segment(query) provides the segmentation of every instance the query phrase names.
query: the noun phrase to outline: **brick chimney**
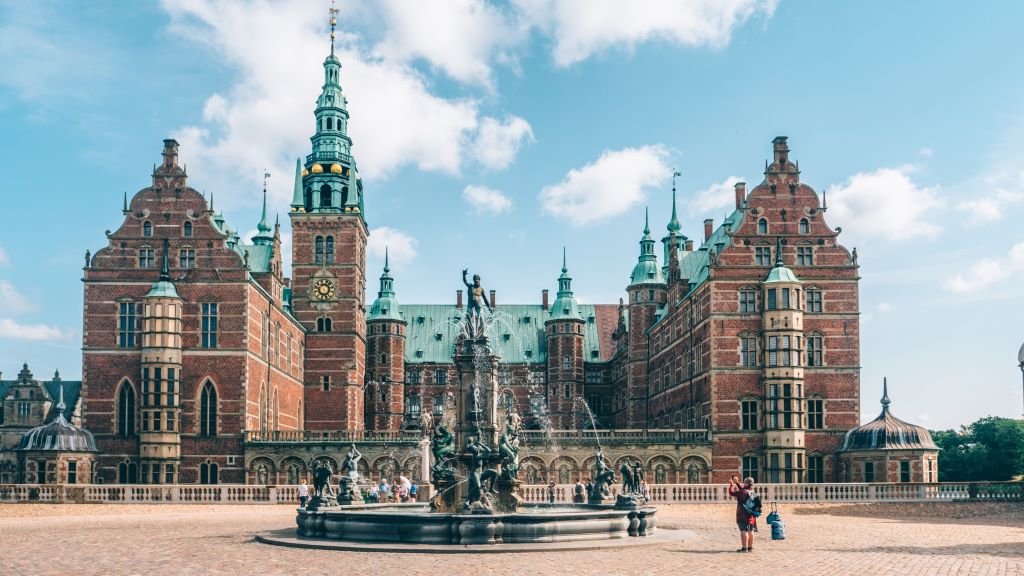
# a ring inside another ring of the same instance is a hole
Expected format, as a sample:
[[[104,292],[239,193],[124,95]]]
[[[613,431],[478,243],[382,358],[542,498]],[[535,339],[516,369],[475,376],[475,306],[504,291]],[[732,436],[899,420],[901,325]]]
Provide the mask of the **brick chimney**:
[[[489,291],[489,300],[490,306],[493,310],[496,306],[496,291],[492,289],[492,290]]]
[[[463,290],[458,288],[457,292],[456,305],[457,309],[461,309],[463,306]]]
[[[774,162],[778,167],[779,170],[785,170],[788,159],[788,154],[789,150],[786,136],[779,136],[773,139],[773,144]]]
[[[746,182],[738,182],[734,184],[735,197],[736,209],[738,210],[742,208],[745,201],[746,195]]]
[[[692,239],[687,239],[685,243],[685,251],[690,252],[694,251],[693,250],[694,244]]]
[[[713,232],[713,219],[704,219],[704,233],[705,239],[704,237],[705,242],[709,241],[711,236]]]
[[[167,139],[163,140],[164,146],[162,153],[164,167],[172,167],[177,165],[178,149],[179,145],[177,141],[173,139]]]
[[[546,311],[549,307],[549,293],[548,289],[542,289],[542,309]]]

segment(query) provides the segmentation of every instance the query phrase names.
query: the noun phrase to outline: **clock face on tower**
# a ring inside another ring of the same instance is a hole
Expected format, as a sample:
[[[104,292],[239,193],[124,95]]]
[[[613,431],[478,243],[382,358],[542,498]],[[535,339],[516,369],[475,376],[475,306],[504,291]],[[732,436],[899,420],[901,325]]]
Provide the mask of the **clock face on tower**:
[[[335,294],[335,289],[333,283],[329,280],[323,279],[315,281],[313,294],[316,299],[321,300],[326,300],[333,299]]]

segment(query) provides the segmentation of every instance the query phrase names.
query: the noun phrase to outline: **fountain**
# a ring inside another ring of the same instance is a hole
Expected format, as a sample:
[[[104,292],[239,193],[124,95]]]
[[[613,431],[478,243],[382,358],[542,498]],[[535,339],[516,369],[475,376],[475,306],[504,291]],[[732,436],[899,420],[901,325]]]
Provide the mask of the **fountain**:
[[[297,535],[289,545],[324,547],[308,541],[334,541],[418,546],[429,545],[460,545],[471,548],[481,545],[538,544],[589,541],[617,541],[623,544],[640,543],[636,538],[654,535],[656,508],[648,505],[639,488],[643,473],[639,463],[622,463],[623,483],[617,494],[613,495],[616,473],[605,460],[598,441],[593,489],[589,502],[582,504],[526,504],[520,494],[519,463],[521,418],[512,402],[503,402],[499,412],[499,356],[492,351],[488,334],[495,319],[476,275],[472,284],[466,280],[468,271],[463,269],[463,280],[469,291],[469,306],[460,322],[461,332],[454,358],[458,374],[454,419],[423,420],[424,434],[429,434],[433,463],[430,467],[433,494],[428,504],[362,504],[358,492],[358,462],[362,456],[353,443],[341,465],[338,492],[334,502],[317,487],[308,507],[297,512]],[[261,541],[284,544],[266,536]]]

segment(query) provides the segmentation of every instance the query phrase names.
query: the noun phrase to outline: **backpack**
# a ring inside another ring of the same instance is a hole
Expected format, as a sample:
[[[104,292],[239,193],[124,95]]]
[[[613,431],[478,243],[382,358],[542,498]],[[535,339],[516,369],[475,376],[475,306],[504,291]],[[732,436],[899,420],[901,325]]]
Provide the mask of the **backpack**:
[[[743,504],[744,510],[751,516],[755,518],[759,517],[762,512],[762,502],[760,496],[752,489],[747,489],[745,490],[747,497]]]

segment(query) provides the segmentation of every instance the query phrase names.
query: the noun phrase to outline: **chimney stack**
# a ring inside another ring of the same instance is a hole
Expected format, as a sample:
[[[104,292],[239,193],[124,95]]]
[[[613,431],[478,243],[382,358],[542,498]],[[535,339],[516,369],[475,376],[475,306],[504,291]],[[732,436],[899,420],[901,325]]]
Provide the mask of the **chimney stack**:
[[[774,162],[778,167],[778,171],[784,171],[788,162],[788,155],[789,149],[786,136],[779,136],[773,139],[773,148]]]
[[[463,292],[462,288],[457,290],[457,294],[456,305],[457,309],[462,309],[463,305]]]
[[[496,307],[496,291],[492,289],[492,290],[489,291],[489,300],[490,306],[492,310]]]
[[[546,311],[549,307],[549,293],[548,289],[542,289],[542,309]]]
[[[746,182],[738,182],[734,185],[736,208],[737,210],[742,209],[746,196]]]
[[[694,251],[693,250],[694,244],[692,239],[687,239],[685,243],[685,251],[690,252]]]
[[[179,145],[177,141],[173,139],[166,139],[163,141],[164,147],[162,152],[164,167],[172,167],[177,165],[178,149]]]
[[[704,241],[708,242],[713,232],[713,219],[704,219],[704,237],[705,235]]]

